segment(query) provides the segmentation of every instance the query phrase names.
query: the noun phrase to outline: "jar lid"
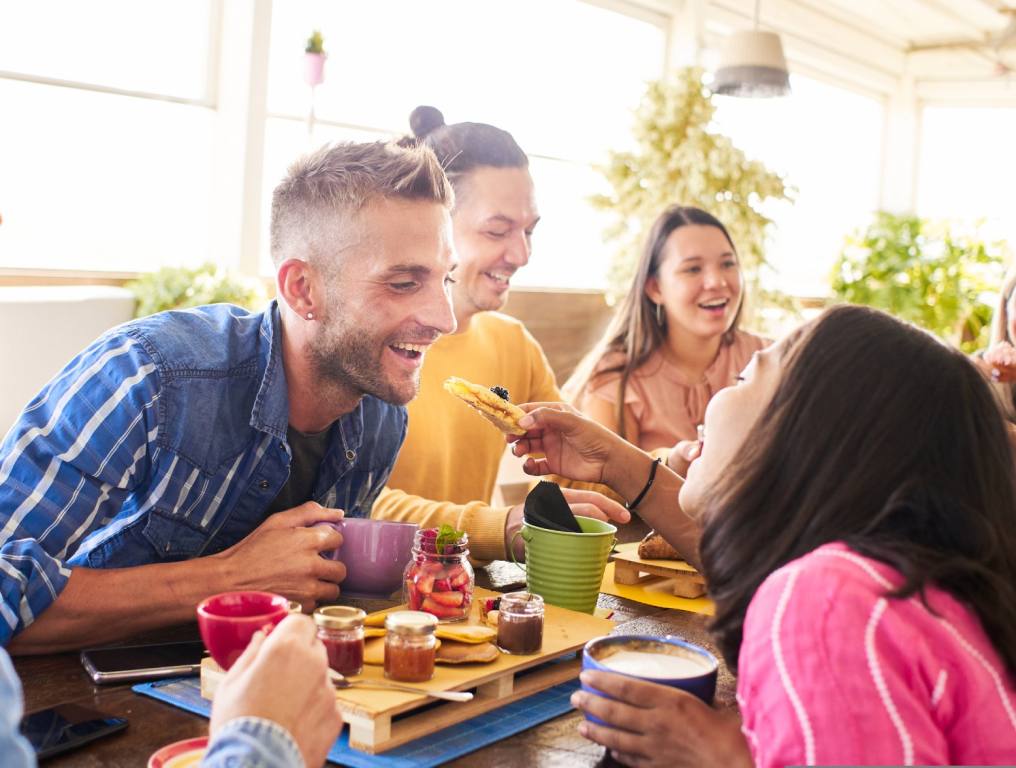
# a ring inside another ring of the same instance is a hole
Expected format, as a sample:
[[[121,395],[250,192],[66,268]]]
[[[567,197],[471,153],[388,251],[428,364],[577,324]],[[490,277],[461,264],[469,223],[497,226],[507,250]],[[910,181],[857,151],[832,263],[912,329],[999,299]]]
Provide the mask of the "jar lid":
[[[544,600],[540,595],[525,591],[514,592],[503,594],[500,599],[500,610],[505,612],[520,613],[542,613],[544,609]]]
[[[421,611],[408,611],[396,611],[387,615],[385,622],[385,629],[389,632],[402,635],[426,635],[431,634],[435,631],[438,621],[436,617],[429,613]]]
[[[354,629],[363,625],[366,615],[362,609],[346,606],[327,606],[316,609],[313,615],[314,623],[320,627],[328,629]]]

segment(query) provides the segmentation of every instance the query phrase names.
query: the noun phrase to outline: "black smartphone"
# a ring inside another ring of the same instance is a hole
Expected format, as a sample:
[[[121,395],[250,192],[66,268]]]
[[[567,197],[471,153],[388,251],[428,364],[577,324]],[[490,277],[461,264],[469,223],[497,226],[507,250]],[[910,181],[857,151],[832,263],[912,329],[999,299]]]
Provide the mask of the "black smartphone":
[[[81,662],[93,681],[97,683],[109,683],[192,675],[199,673],[201,660],[204,653],[204,645],[200,640],[173,643],[100,648],[83,650],[80,655]]]
[[[20,730],[33,746],[40,760],[50,757],[88,743],[109,734],[118,732],[127,728],[128,722],[125,718],[114,717],[90,708],[76,704],[69,703],[27,714],[22,718]]]

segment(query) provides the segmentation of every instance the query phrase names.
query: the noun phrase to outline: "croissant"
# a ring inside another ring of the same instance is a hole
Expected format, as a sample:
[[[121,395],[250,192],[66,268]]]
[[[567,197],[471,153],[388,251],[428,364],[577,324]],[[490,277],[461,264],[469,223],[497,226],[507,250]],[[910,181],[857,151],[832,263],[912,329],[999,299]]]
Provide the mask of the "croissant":
[[[648,559],[684,560],[684,558],[658,533],[654,530],[649,533],[640,543],[638,549],[639,558]]]

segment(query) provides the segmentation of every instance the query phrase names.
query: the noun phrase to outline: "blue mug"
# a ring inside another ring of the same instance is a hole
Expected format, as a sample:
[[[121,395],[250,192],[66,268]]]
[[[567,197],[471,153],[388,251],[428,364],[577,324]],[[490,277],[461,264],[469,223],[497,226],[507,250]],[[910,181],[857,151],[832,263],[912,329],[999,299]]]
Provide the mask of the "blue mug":
[[[673,636],[618,635],[595,638],[586,644],[583,651],[582,669],[619,674],[683,690],[696,696],[706,703],[711,705],[715,692],[719,662],[713,654],[701,647]],[[609,698],[603,693],[582,683],[582,689],[592,694]],[[587,719],[602,725],[602,721],[586,713]],[[660,656],[660,660],[654,660],[652,656]]]

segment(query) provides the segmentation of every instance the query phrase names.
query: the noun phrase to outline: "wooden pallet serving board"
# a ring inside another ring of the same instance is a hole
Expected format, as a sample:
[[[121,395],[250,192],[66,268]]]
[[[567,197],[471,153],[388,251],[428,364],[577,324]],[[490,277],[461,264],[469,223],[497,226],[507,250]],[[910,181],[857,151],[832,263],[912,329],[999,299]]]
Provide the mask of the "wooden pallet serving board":
[[[706,592],[705,581],[701,574],[685,561],[675,560],[644,559],[638,556],[637,545],[633,547],[618,547],[613,554],[614,568],[614,583],[625,585],[638,585],[661,577],[671,581],[668,587],[674,596],[692,599],[703,596]]]
[[[370,753],[380,753],[577,677],[581,669],[581,657],[576,654],[589,639],[610,633],[614,625],[612,621],[546,604],[543,643],[540,653],[525,656],[502,654],[495,661],[483,664],[437,665],[433,679],[413,687],[446,690],[474,690],[474,699],[468,703],[439,702],[424,695],[379,689],[353,688],[336,691],[337,700],[349,729],[349,746]],[[201,666],[201,694],[211,700],[225,672],[212,660],[206,657]],[[497,597],[498,593],[478,588],[474,591],[474,607],[468,623],[479,623],[479,609],[484,598]],[[363,673],[355,679],[384,679],[382,666],[365,665]],[[401,610],[406,606],[398,606],[389,610]]]

